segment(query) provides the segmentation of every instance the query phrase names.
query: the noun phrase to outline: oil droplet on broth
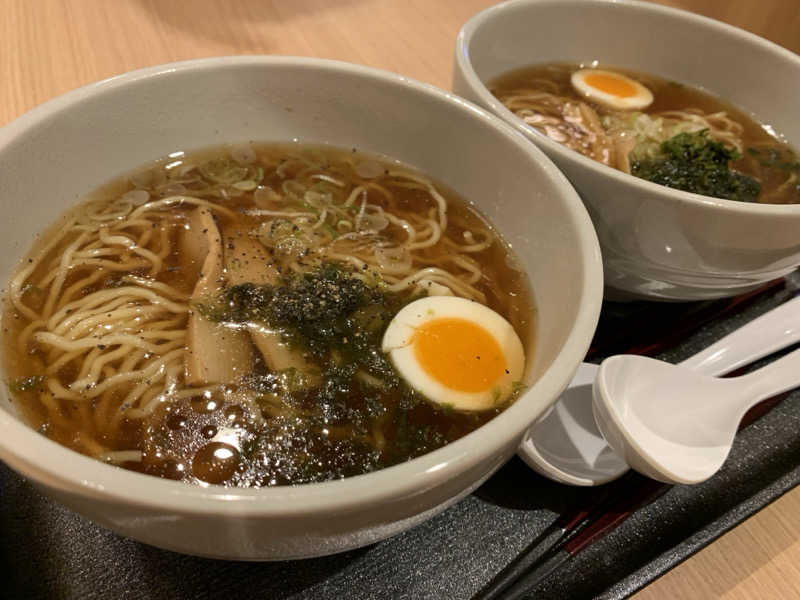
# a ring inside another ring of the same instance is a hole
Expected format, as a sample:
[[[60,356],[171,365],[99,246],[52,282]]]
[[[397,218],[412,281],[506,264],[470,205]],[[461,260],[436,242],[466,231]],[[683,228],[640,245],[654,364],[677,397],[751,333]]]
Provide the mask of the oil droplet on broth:
[[[217,434],[218,428],[214,425],[207,425],[201,429],[201,435],[208,439],[212,438]]]
[[[176,480],[180,480],[184,478],[186,474],[184,465],[174,460],[165,460],[160,469],[160,475],[165,478]]]
[[[231,421],[241,419],[244,415],[244,411],[241,406],[235,405],[227,407],[224,411],[225,418]]]
[[[240,453],[236,448],[229,444],[218,442],[210,442],[199,449],[193,458],[192,465],[193,474],[202,481],[212,484],[218,484],[223,483],[232,477],[236,471],[239,464]]]
[[[187,419],[182,413],[176,413],[169,416],[166,421],[166,424],[169,429],[174,431],[182,429],[187,425]]]
[[[190,403],[193,411],[202,414],[208,414],[213,412],[220,408],[222,401],[211,396],[202,395],[192,398]]]

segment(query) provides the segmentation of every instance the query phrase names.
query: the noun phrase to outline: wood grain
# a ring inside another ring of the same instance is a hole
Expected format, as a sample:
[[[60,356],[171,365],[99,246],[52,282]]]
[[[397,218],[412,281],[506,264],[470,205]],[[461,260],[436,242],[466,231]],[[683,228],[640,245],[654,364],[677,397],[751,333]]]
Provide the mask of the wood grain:
[[[288,54],[339,59],[383,68],[444,87],[450,84],[453,44],[460,25],[474,13],[494,3],[489,0],[196,0],[190,2],[171,0],[0,0],[0,126],[35,106],[72,88],[136,68],[183,59],[234,54]],[[800,597],[800,489],[793,491],[635,596],[636,600],[725,598],[729,600]],[[743,27],[800,54],[800,12],[797,0],[662,0],[658,3],[681,7]]]
[[[660,600],[666,598],[673,600],[721,599],[727,600],[780,599],[800,598],[800,544],[797,537],[800,532],[800,487],[784,496],[674,569],[634,596],[634,600]]]

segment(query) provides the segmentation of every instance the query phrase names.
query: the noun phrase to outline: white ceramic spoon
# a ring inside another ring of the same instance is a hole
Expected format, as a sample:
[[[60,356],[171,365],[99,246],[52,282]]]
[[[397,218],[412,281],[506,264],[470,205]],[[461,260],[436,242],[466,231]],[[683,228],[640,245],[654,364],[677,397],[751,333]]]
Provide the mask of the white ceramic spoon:
[[[609,444],[632,468],[654,479],[670,483],[694,484],[706,480],[719,470],[729,453],[740,422],[746,411],[762,400],[800,385],[800,348],[758,370],[743,376],[727,379],[711,377],[685,367],[638,355],[622,355],[610,357],[601,363],[593,388],[593,408],[598,427]]]
[[[628,465],[607,443],[596,425],[592,410],[592,386],[598,371],[598,365],[583,363],[567,388],[547,416],[528,431],[518,450],[519,456],[533,469],[544,476],[562,483],[581,486],[599,485],[616,479],[628,470]],[[680,365],[706,375],[715,376],[725,374],[760,358],[800,341],[800,298],[795,298],[749,322]]]

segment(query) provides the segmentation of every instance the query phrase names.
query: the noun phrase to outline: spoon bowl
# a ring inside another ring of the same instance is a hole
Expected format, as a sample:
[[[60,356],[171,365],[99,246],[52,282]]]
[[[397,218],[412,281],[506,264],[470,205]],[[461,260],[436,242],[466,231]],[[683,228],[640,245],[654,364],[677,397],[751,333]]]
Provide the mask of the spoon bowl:
[[[698,483],[707,479],[719,470],[729,453],[739,424],[746,411],[763,399],[800,385],[800,349],[791,353],[765,367],[745,376],[723,379],[711,377],[680,365],[674,365],[650,358],[633,355],[622,355],[609,358],[601,364],[593,388],[593,409],[597,425],[608,443],[632,468],[652,478],[669,483]]]
[[[527,432],[518,451],[519,456],[536,472],[560,483],[578,486],[596,486],[615,480],[630,469],[621,457],[609,446],[598,429],[591,408],[592,386],[599,368],[596,364],[582,363],[567,388],[546,416]]]

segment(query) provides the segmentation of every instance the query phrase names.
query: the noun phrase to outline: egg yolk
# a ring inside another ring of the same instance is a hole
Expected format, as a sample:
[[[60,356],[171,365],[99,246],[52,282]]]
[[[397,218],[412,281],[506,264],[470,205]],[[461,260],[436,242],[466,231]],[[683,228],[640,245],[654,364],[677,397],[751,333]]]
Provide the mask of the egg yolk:
[[[599,91],[613,95],[620,98],[626,98],[635,96],[637,92],[636,86],[622,78],[607,74],[601,73],[589,73],[584,76],[584,82],[591,87]]]
[[[412,340],[416,360],[425,372],[445,386],[453,390],[471,393],[487,391],[506,370],[505,357],[496,339],[485,329],[469,320],[457,318],[441,318],[426,322],[415,330]]]

